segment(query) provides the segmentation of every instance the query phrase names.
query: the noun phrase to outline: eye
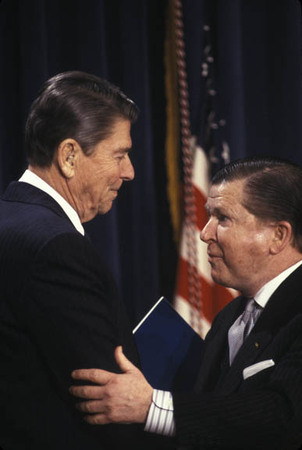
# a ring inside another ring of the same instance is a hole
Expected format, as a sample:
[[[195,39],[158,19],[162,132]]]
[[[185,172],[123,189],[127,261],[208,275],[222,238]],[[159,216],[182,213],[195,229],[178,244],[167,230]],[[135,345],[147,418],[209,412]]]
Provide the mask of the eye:
[[[217,218],[219,222],[219,223],[224,224],[228,219],[228,217],[227,216],[223,214],[219,214],[217,217]]]
[[[128,152],[121,152],[123,153],[118,153],[116,156],[117,161],[120,161],[118,162],[125,160],[128,156],[129,158],[129,156]]]

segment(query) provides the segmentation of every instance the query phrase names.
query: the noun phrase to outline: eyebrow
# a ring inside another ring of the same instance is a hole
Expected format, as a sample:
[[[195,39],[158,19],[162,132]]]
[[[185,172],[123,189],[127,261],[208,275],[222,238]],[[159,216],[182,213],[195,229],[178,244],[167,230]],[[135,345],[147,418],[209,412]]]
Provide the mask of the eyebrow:
[[[222,207],[214,207],[211,212],[208,204],[204,204],[206,205],[204,206],[207,213],[213,215],[217,215],[221,214],[224,215],[228,212]]]
[[[129,153],[132,149],[132,147],[120,147],[114,151],[116,152],[114,153]]]

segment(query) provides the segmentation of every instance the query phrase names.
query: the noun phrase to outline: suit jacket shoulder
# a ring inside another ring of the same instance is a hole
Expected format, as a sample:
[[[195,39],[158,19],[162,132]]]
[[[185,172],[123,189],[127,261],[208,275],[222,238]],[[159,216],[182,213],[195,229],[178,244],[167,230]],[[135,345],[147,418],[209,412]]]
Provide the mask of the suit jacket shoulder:
[[[125,309],[119,298],[116,285],[109,270],[88,239],[78,233],[62,209],[50,196],[26,183],[17,182],[10,185],[0,201],[0,282],[1,286],[0,315],[0,357],[1,361],[0,382],[0,447],[13,449],[48,450],[120,449],[126,441],[132,448],[148,448],[148,443],[139,426],[119,426],[93,427],[85,423],[75,407],[75,401],[67,390],[72,383],[71,371],[76,368],[102,367],[111,371],[119,371],[113,355],[115,346],[121,344],[130,360],[139,365],[139,360]]]
[[[302,270],[300,265],[279,287],[271,297],[255,326],[239,351],[231,367],[222,379],[218,376],[223,356],[227,350],[227,334],[229,328],[242,309],[241,298],[237,298],[218,315],[206,340],[205,352],[201,369],[199,392],[191,395],[173,394],[175,410],[176,426],[182,444],[197,444],[206,448],[236,448],[283,449],[292,440],[302,441],[300,428],[302,421],[302,306],[301,298]]]

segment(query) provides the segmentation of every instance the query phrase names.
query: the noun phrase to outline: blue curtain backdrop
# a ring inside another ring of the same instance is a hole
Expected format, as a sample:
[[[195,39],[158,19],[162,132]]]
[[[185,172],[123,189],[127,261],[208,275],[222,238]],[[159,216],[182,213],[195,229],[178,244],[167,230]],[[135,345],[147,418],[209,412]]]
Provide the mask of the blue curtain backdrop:
[[[116,277],[134,325],[161,294],[166,295],[172,301],[177,260],[177,246],[173,239],[166,189],[165,150],[165,92],[163,59],[166,18],[166,0],[49,0],[2,0],[0,4],[0,188],[1,193],[10,181],[19,177],[26,166],[26,150],[23,143],[23,128],[29,106],[43,81],[59,72],[69,70],[84,70],[106,78],[120,86],[139,105],[141,112],[139,120],[133,128],[133,148],[132,157],[136,172],[135,181],[125,184],[112,211],[105,216],[97,218],[85,226],[95,245],[111,267]],[[266,154],[284,156],[302,164],[301,28],[301,6],[299,0],[183,0],[183,6],[192,131],[213,158],[221,159],[223,140],[228,144],[230,159],[247,155]],[[212,96],[205,77],[201,77],[204,52],[209,46],[211,59],[207,61]],[[209,113],[212,112],[211,140],[207,129]]]

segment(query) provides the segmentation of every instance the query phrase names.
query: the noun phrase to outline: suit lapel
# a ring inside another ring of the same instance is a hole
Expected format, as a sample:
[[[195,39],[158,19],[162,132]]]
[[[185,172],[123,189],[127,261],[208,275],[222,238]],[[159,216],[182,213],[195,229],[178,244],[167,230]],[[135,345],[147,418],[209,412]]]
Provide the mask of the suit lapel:
[[[203,354],[200,373],[197,379],[196,388],[198,390],[209,389],[209,386],[214,386],[220,376],[225,357],[226,351],[228,354],[228,331],[231,325],[242,312],[244,308],[245,300],[242,296],[232,301],[227,307],[228,309],[227,314],[218,315],[214,322],[209,334],[206,339],[206,343]],[[207,345],[207,341],[209,341],[209,345]]]
[[[287,323],[297,315],[302,313],[302,304],[299,293],[301,292],[302,284],[302,266],[300,266],[281,284],[271,297],[259,318],[255,326],[239,351],[233,363],[220,386],[220,390],[226,393],[236,390],[239,385],[242,381],[242,377],[243,369],[251,365],[259,360],[259,356],[269,344],[281,327]]]
[[[268,330],[274,335],[280,328],[282,326],[287,323],[298,314],[302,313],[301,291],[302,287],[302,266],[300,266],[288,277],[284,281],[273,294],[269,300],[264,310],[254,328],[254,332]]]
[[[271,341],[272,335],[269,330],[263,330],[256,333],[251,332],[251,333],[246,340],[240,349],[233,362],[220,385],[220,390],[225,394],[235,391],[243,380],[243,369],[257,362],[260,354]]]

